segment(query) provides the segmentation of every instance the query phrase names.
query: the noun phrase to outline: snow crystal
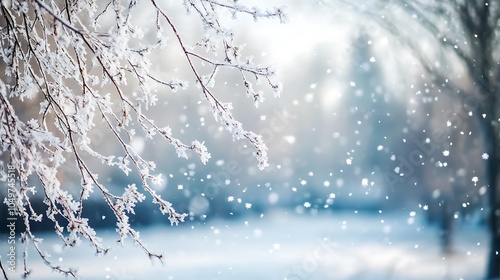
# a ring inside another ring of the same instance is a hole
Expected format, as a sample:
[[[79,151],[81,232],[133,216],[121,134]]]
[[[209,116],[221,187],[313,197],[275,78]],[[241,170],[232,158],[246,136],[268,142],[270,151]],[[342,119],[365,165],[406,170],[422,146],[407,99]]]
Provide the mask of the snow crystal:
[[[479,180],[477,176],[473,176],[475,177],[472,177],[471,181],[474,182],[474,186],[476,186],[478,181]]]
[[[489,154],[485,153],[482,154],[482,159],[486,160],[489,159]]]
[[[362,186],[364,187],[368,186],[368,179],[367,178],[363,178],[361,182]]]
[[[439,161],[435,164],[439,167],[447,167],[448,163],[447,165],[447,162],[443,162]]]

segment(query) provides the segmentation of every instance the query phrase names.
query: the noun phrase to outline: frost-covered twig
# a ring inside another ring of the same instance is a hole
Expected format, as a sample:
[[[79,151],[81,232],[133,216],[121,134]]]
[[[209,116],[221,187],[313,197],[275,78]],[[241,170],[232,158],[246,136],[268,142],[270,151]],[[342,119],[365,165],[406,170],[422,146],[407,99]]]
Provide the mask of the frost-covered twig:
[[[31,224],[46,218],[53,222],[55,232],[66,246],[78,245],[82,236],[93,246],[97,254],[104,254],[108,251],[83,213],[84,203],[92,194],[99,195],[112,211],[116,219],[120,243],[128,236],[145,251],[149,257],[162,260],[163,256],[150,251],[141,241],[138,233],[129,225],[129,215],[134,213],[135,205],[150,197],[172,224],[182,223],[188,214],[177,213],[172,204],[157,194],[151,185],[161,180],[155,173],[156,163],[147,160],[132,147],[131,140],[138,126],[149,139],[159,135],[174,147],[179,157],[187,158],[189,150],[198,155],[204,164],[211,158],[203,141],[194,140],[189,145],[175,137],[169,126],[160,126],[147,113],[149,108],[156,105],[158,98],[151,89],[151,85],[158,85],[173,91],[188,88],[189,84],[198,85],[204,99],[221,125],[233,135],[234,139],[246,139],[254,146],[259,168],[267,166],[267,148],[260,135],[248,130],[233,116],[231,103],[220,101],[217,96],[216,78],[219,68],[228,68],[240,74],[246,93],[252,98],[256,106],[264,100],[260,84],[262,78],[278,96],[282,86],[273,81],[274,72],[271,67],[254,64],[251,58],[242,58],[241,51],[244,46],[236,44],[233,31],[222,24],[224,15],[251,15],[254,19],[276,18],[284,22],[285,16],[281,8],[262,11],[256,8],[249,8],[234,1],[192,0],[169,4],[183,6],[188,12],[196,11],[186,15],[200,20],[205,33],[199,41],[191,44],[182,38],[174,21],[156,1],[95,1],[91,0],[71,1],[12,0],[0,2],[0,57],[5,67],[4,78],[0,79],[0,156],[7,157],[19,177],[15,206],[26,227],[21,239],[26,245],[30,244],[49,267],[68,276],[76,277],[76,270],[65,268],[55,264],[40,246],[40,241],[31,230]],[[158,77],[151,69],[150,53],[166,46],[165,32],[172,32],[193,76],[185,77]],[[98,177],[98,168],[88,164],[90,158],[99,159],[103,164],[118,168],[125,174],[136,171],[140,176],[142,189],[133,184],[126,185],[122,194],[115,194],[108,190]],[[97,129],[105,129],[121,150],[120,154],[104,154],[94,149],[90,134]],[[80,188],[76,196],[62,187],[60,177],[63,166],[72,165],[80,177]],[[156,22],[150,26],[137,25],[134,11],[156,14]],[[37,116],[25,120],[24,105],[29,100],[41,100]],[[46,211],[43,215],[36,213],[30,201],[36,191],[42,192]],[[139,85],[135,95],[126,89],[130,81]],[[25,277],[31,273],[25,253],[23,265]],[[155,33],[154,39],[145,35],[142,30]],[[211,75],[201,75],[208,70]],[[97,119],[102,126],[95,125]]]

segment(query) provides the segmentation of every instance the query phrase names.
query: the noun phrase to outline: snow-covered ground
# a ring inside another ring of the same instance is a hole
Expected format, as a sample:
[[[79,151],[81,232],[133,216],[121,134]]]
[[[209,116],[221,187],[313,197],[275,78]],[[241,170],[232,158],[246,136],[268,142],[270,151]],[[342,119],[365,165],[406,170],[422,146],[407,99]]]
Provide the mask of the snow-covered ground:
[[[198,224],[179,227],[159,226],[141,229],[141,237],[154,252],[163,252],[166,257],[165,267],[158,263],[153,264],[139,248],[128,243],[124,248],[115,245],[116,234],[111,230],[100,234],[113,249],[105,256],[95,257],[92,249],[84,244],[76,249],[61,250],[60,242],[52,236],[44,236],[43,247],[52,255],[52,259],[64,266],[78,267],[81,279],[223,279],[253,280],[258,279],[390,279],[481,279],[486,263],[488,237],[484,229],[476,226],[463,226],[456,229],[454,241],[454,254],[445,257],[441,255],[436,228],[427,225],[419,216],[407,213],[395,214],[368,214],[340,212],[332,212],[311,216],[282,212],[233,221],[213,220],[203,225]],[[32,279],[65,279],[44,266],[38,257],[32,254],[28,262],[33,270]]]

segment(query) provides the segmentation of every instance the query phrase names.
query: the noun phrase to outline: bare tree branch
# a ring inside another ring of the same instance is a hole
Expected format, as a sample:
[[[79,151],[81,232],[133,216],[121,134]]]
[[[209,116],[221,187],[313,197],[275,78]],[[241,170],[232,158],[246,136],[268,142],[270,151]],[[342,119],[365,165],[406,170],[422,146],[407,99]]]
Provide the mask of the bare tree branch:
[[[151,89],[152,84],[160,85],[169,90],[187,89],[189,83],[177,77],[158,77],[151,69],[150,53],[165,47],[165,31],[173,33],[192,74],[187,80],[194,80],[216,119],[236,139],[246,139],[255,149],[254,153],[260,168],[267,167],[267,148],[260,135],[248,130],[233,116],[231,103],[220,102],[215,82],[219,68],[227,68],[240,74],[245,90],[256,106],[263,100],[259,79],[265,79],[276,96],[281,90],[280,84],[273,81],[274,72],[271,67],[256,65],[249,60],[242,59],[232,31],[221,23],[223,14],[251,16],[255,19],[286,19],[281,7],[264,11],[255,8],[249,8],[234,1],[190,0],[171,4],[187,11],[195,11],[189,16],[198,19],[206,33],[198,43],[189,43],[182,38],[176,24],[157,1],[69,1],[13,0],[0,2],[0,58],[7,67],[0,81],[0,155],[6,155],[17,172],[20,182],[15,203],[19,216],[23,218],[26,229],[21,238],[27,246],[32,246],[49,267],[67,276],[76,277],[76,269],[57,266],[40,247],[40,241],[31,231],[31,223],[40,221],[44,216],[53,223],[55,232],[66,246],[79,245],[81,236],[90,243],[98,254],[104,254],[108,251],[83,213],[84,203],[92,195],[98,195],[115,215],[120,244],[128,236],[152,258],[162,260],[163,256],[149,250],[129,223],[129,215],[134,213],[135,206],[145,200],[146,193],[173,225],[184,221],[188,214],[176,212],[172,204],[157,194],[152,185],[161,181],[160,175],[154,173],[157,164],[148,160],[135,150],[131,142],[137,127],[148,139],[158,135],[173,146],[179,157],[188,158],[188,150],[198,155],[203,164],[210,160],[210,154],[202,141],[195,140],[187,144],[175,137],[170,126],[161,127],[147,114],[147,110],[156,104],[158,98]],[[90,159],[100,160],[103,164],[120,169],[126,175],[135,171],[141,178],[141,191],[133,183],[123,187],[123,194],[116,194],[107,189],[98,176],[99,168],[90,164]],[[104,154],[93,147],[91,133],[98,129],[106,130],[120,149],[120,155]],[[61,186],[60,173],[69,160],[80,178],[80,188],[75,196]],[[24,121],[23,108],[16,107],[29,99],[41,100],[37,117]],[[47,215],[36,214],[30,200],[36,190],[42,191]],[[156,22],[148,26],[136,25],[136,12],[156,14]],[[138,95],[131,94],[127,88],[128,80],[138,85]],[[31,273],[25,252],[24,257],[24,277]],[[205,47],[205,53],[197,52],[198,47]],[[216,59],[218,52],[223,54],[223,60]],[[208,77],[200,74],[207,70],[211,73]],[[32,185],[34,177],[41,186]],[[95,126],[96,119],[101,123],[100,127]],[[195,66],[201,61],[206,66]]]

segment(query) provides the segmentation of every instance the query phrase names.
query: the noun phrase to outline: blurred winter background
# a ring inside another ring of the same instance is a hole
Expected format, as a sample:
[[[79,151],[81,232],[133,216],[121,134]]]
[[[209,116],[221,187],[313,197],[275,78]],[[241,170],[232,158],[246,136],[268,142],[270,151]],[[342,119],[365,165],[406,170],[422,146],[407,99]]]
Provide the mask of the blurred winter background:
[[[112,248],[108,256],[96,257],[84,242],[79,248],[65,250],[51,232],[52,226],[47,223],[39,224],[40,237],[44,238],[43,248],[64,266],[78,266],[82,279],[458,279],[482,279],[487,264],[488,238],[485,224],[486,188],[480,183],[483,173],[481,144],[469,118],[462,118],[459,130],[450,127],[450,110],[460,109],[462,104],[445,96],[446,86],[435,84],[412,53],[400,41],[370,18],[348,5],[323,3],[319,1],[252,1],[260,5],[286,5],[290,21],[283,25],[269,21],[255,22],[240,16],[237,26],[239,42],[246,43],[245,53],[255,55],[255,62],[274,63],[285,91],[279,99],[269,94],[257,110],[235,81],[234,73],[222,73],[217,82],[224,85],[217,92],[222,100],[232,98],[236,116],[245,126],[262,135],[269,148],[270,167],[261,172],[249,148],[242,142],[233,142],[231,135],[221,129],[206,106],[198,104],[199,98],[195,88],[185,91],[161,93],[153,118],[170,126],[184,141],[202,138],[213,156],[206,166],[195,159],[178,159],[173,148],[162,141],[150,142],[138,135],[133,144],[146,157],[156,162],[164,180],[156,189],[181,212],[190,213],[189,220],[173,228],[153,204],[141,203],[131,221],[154,251],[165,252],[166,266],[151,262],[140,249],[128,244],[123,248],[116,246],[113,215],[98,196],[87,207],[85,214]],[[170,76],[186,69],[172,39],[172,50],[155,57],[159,75]],[[104,166],[99,178],[108,178],[108,189],[120,190],[130,182],[141,182],[136,174],[126,177],[118,170],[107,171]],[[30,260],[34,273],[32,279],[56,279],[65,277],[52,273],[33,253]],[[109,144],[104,131],[96,130],[92,143],[109,152],[120,149]],[[78,188],[77,174],[69,169],[63,176],[67,189]],[[405,14],[390,10],[396,24],[409,24]],[[198,31],[183,27],[182,35],[187,36]],[[446,135],[443,141],[434,141],[435,132]],[[461,130],[471,137],[458,137]],[[190,25],[188,18],[178,24]],[[438,46],[428,45],[429,53]]]

